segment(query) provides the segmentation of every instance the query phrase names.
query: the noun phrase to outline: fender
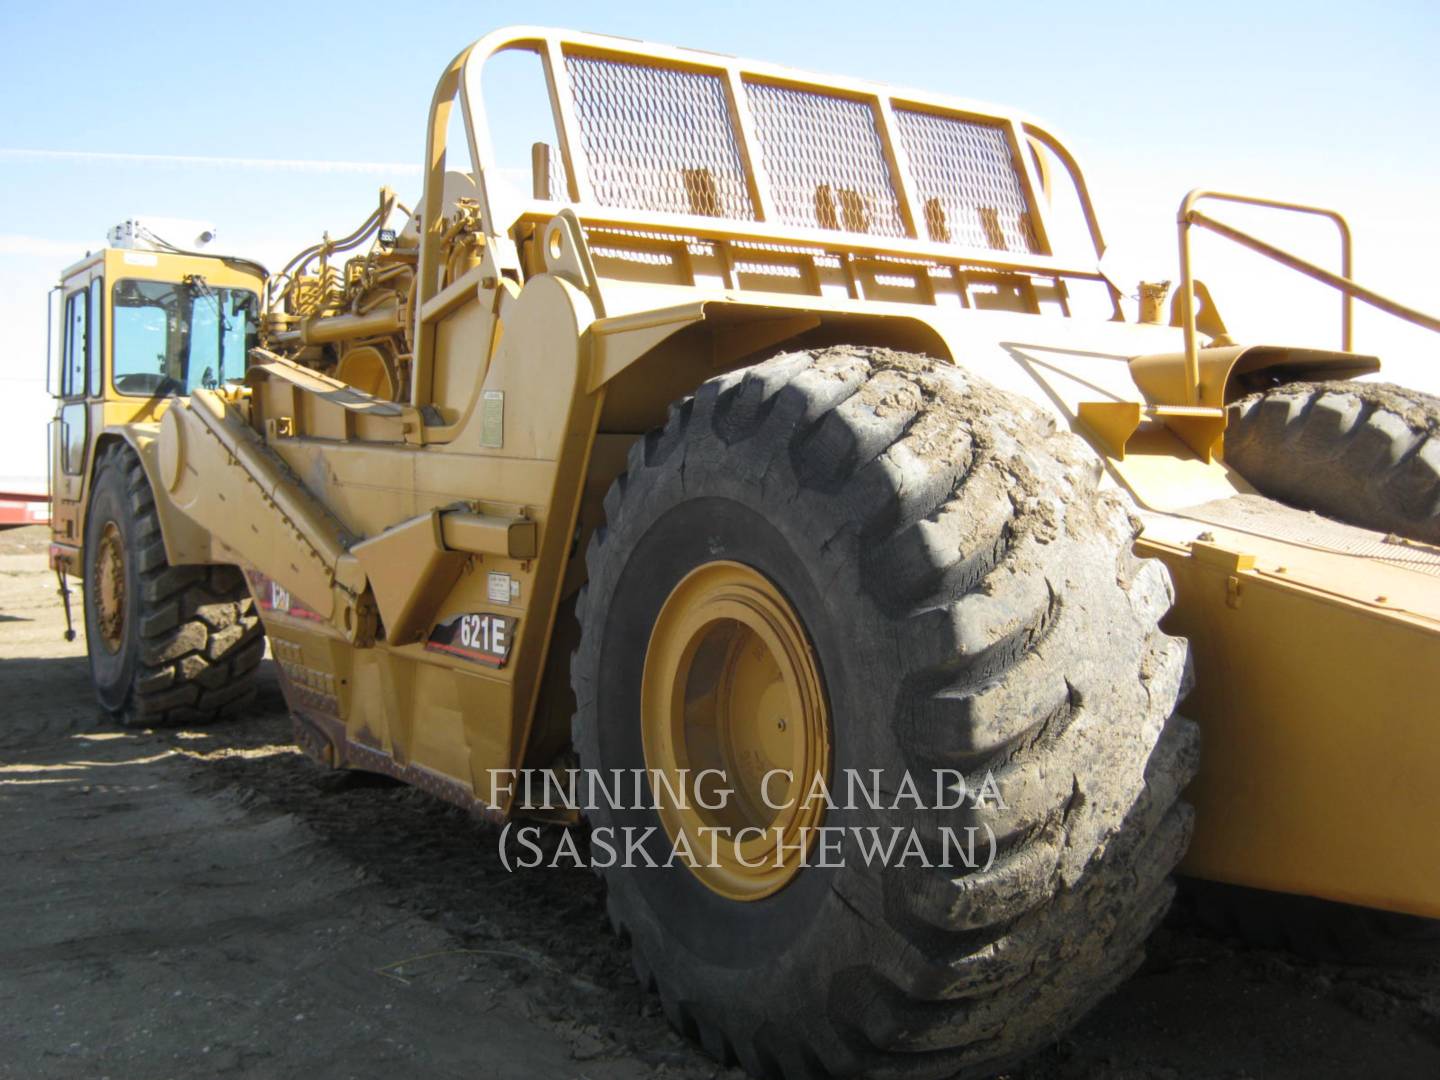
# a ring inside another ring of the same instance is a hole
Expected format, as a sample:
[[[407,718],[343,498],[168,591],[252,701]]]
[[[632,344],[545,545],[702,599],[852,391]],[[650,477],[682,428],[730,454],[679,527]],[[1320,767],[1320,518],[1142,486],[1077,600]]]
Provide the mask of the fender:
[[[155,501],[167,561],[172,565],[205,565],[217,562],[213,555],[210,534],[177,510],[165,496],[159,477],[158,424],[132,424],[109,427],[93,442],[83,475],[84,481],[80,502],[83,509],[76,542],[73,546],[51,543],[51,568],[63,569],[65,573],[84,579],[83,539],[85,518],[93,485],[94,462],[110,446],[120,442],[128,445],[140,462]]]
[[[1347,352],[1267,345],[1231,345],[1199,349],[1200,406],[1221,408],[1251,392],[1284,383],[1321,379],[1350,379],[1381,370],[1378,357]],[[1186,403],[1185,353],[1179,352],[1137,356],[1129,361],[1133,379],[1149,403],[1159,405],[1182,405]]]

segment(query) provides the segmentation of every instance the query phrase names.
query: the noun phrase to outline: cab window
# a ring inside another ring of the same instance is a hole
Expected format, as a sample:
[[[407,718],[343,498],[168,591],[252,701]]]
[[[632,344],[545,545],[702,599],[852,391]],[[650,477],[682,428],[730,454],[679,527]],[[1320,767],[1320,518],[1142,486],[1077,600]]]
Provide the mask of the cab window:
[[[66,302],[66,324],[64,344],[64,364],[62,376],[61,393],[64,397],[84,396],[86,390],[88,332],[88,290],[82,289],[68,295]]]
[[[102,366],[104,329],[103,310],[103,279],[97,278],[91,281],[89,292],[89,332],[87,336],[87,348],[89,375],[88,380],[88,391],[91,396],[100,396],[103,392]]]
[[[210,287],[198,274],[178,283],[126,279],[116,282],[113,292],[112,384],[119,395],[163,396],[189,393],[198,388],[211,388],[244,378],[247,351],[257,343],[259,303],[256,294],[248,290]]]

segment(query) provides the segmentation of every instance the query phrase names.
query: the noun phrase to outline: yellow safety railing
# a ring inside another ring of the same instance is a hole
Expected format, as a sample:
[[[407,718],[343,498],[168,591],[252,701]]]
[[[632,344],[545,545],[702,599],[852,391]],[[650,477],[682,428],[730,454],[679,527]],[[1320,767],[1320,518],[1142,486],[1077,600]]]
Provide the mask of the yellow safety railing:
[[[1179,298],[1185,345],[1185,372],[1188,404],[1199,404],[1199,350],[1196,332],[1195,292],[1190,243],[1190,228],[1198,226],[1342,292],[1341,349],[1351,351],[1353,343],[1353,299],[1358,299],[1386,313],[1435,332],[1440,332],[1440,319],[1397,302],[1353,281],[1353,247],[1349,224],[1338,211],[1272,199],[1196,189],[1184,196],[1177,215],[1181,282]],[[1195,205],[1207,199],[1323,217],[1335,222],[1341,238],[1341,272],[1337,274],[1196,210]]]

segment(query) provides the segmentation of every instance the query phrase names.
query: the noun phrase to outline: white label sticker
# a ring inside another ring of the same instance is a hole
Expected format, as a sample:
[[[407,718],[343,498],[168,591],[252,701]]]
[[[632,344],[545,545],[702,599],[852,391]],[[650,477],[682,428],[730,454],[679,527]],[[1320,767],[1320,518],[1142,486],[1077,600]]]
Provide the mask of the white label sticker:
[[[512,596],[512,580],[509,574],[501,572],[489,572],[487,579],[487,592],[488,598],[491,602],[508,604]]]
[[[496,390],[483,390],[481,397],[481,417],[480,446],[488,448],[499,448],[503,446],[504,392]]]
[[[156,254],[142,252],[128,251],[123,254],[123,262],[129,265],[146,266],[152,267],[158,265],[158,258]]]

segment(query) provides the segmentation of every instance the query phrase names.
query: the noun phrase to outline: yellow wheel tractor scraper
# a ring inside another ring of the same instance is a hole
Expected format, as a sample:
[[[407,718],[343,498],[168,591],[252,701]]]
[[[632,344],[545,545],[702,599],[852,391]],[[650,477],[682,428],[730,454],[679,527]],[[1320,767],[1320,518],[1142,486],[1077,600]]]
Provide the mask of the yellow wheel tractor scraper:
[[[984,104],[617,39],[520,27],[484,36],[445,69],[430,107],[423,192],[412,213],[388,191],[359,230],[306,250],[279,274],[132,234],[66,271],[55,313],[54,568],[84,581],[84,625],[100,703],[123,723],[191,722],[241,711],[267,640],[303,747],[326,766],[388,772],[495,820],[588,818],[616,924],[676,1026],[757,1074],[935,1076],[1000,1067],[1050,1040],[1132,971],[1172,895],[1171,873],[1430,918],[1440,917],[1439,832],[1440,754],[1440,403],[1419,393],[1355,379],[1380,367],[1349,348],[1353,299],[1437,330],[1440,324],[1354,282],[1343,218],[1312,208],[1196,191],[1180,209],[1182,278],[1171,313],[1151,287],[1134,322],[1098,266],[1105,244],[1077,162],[1038,121]],[[1340,351],[1233,342],[1191,269],[1188,238],[1196,227],[1220,234],[1336,288],[1344,309]],[[1209,215],[1227,200],[1332,217],[1345,240],[1339,273],[1315,266]],[[525,64],[545,91],[523,109],[503,79],[506,112],[533,120],[527,183],[496,153],[483,74]],[[633,792],[569,801],[534,796],[584,777],[635,777]],[[1063,251],[1056,187],[1073,188],[1087,250]],[[446,144],[457,101],[466,145]]]

